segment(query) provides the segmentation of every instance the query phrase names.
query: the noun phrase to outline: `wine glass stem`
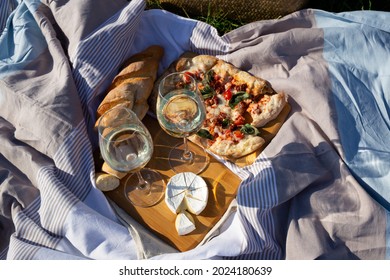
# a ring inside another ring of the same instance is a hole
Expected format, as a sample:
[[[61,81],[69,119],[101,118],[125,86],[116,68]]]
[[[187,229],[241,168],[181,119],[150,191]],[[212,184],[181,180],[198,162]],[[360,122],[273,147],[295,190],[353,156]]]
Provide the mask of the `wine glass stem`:
[[[182,157],[182,158],[190,164],[193,162],[193,153],[189,150],[188,145],[188,141],[186,137],[183,138],[184,144],[184,151]]]
[[[138,178],[138,188],[143,191],[144,191],[146,195],[150,193],[151,192],[150,188],[150,184],[144,179],[140,171],[137,171],[136,174]]]

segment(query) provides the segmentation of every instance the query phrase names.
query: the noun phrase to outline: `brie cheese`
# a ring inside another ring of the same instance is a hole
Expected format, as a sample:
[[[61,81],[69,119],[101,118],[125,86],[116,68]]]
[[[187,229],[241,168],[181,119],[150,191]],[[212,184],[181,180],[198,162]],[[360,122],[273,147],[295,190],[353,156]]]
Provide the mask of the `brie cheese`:
[[[175,221],[175,226],[177,231],[179,235],[185,235],[191,232],[196,229],[194,221],[192,217],[187,211],[183,211],[178,214]]]
[[[204,210],[207,204],[208,198],[208,190],[206,182],[199,176],[191,172],[183,172],[185,173],[180,173],[173,176],[168,183],[166,190],[165,201],[169,209],[175,214],[187,210],[193,214],[198,215]]]

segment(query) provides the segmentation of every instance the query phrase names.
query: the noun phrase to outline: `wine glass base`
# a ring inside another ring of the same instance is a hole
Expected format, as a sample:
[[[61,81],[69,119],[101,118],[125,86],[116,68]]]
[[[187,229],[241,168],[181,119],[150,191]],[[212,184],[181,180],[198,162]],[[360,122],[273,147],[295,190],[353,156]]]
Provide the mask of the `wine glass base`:
[[[150,188],[140,188],[139,180],[137,174],[133,174],[127,178],[125,185],[124,191],[127,198],[133,205],[141,207],[149,207],[155,205],[163,199],[164,193],[165,182],[159,173],[151,169],[144,168],[139,171],[146,182],[148,182]]]
[[[169,162],[170,166],[176,173],[187,172],[192,172],[196,174],[200,173],[208,166],[209,162],[209,156],[205,150],[197,145],[196,145],[188,141],[187,145],[192,154],[192,160],[190,161],[186,160],[183,156],[184,152],[184,143],[180,143],[173,147],[169,154]]]

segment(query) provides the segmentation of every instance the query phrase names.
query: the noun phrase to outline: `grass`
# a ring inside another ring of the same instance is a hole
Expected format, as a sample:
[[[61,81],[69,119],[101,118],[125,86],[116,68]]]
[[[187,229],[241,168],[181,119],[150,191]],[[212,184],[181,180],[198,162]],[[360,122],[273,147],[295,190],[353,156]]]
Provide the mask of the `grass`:
[[[213,26],[217,29],[220,34],[224,34],[245,24],[245,22],[243,22],[238,19],[231,19],[227,17],[226,13],[220,11],[214,14],[211,14],[210,10],[209,10],[206,16],[198,16],[197,19],[205,22]]]
[[[229,18],[227,13],[220,11],[211,11],[210,6],[207,12],[202,15],[195,15],[179,7],[171,5],[167,3],[163,3],[159,0],[147,0],[147,9],[164,9],[179,15],[199,20],[207,23],[215,27],[218,31],[220,35],[224,34],[247,23],[242,21],[238,18]],[[369,10],[390,11],[390,0],[309,0],[307,4],[304,8],[310,8],[319,9],[336,13],[340,12],[360,10]]]
[[[192,14],[184,9],[180,7],[174,6],[164,3],[162,3],[158,0],[151,0],[147,2],[147,9],[162,9],[167,10],[176,14],[190,18],[202,21],[209,24],[213,26],[217,29],[220,34],[224,34],[247,23],[237,19],[228,18],[227,14],[222,11],[213,11],[212,13],[210,7],[205,15],[196,15]]]

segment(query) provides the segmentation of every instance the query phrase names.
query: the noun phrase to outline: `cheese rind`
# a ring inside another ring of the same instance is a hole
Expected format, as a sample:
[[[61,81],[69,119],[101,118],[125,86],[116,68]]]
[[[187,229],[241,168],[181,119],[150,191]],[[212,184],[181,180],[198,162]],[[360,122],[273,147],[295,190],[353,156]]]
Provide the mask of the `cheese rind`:
[[[165,200],[166,204],[171,211],[176,214],[183,210],[185,210],[186,206],[184,203],[185,191],[183,190],[176,189],[172,188],[170,190],[168,186],[166,190]]]
[[[175,221],[175,226],[177,231],[179,235],[184,235],[188,234],[194,230],[196,229],[195,223],[192,217],[187,211],[185,211],[178,213],[178,214]]]
[[[166,192],[165,201],[169,209],[175,214],[187,210],[193,214],[198,215],[204,210],[207,205],[208,197],[208,190],[206,182],[199,176],[193,173],[189,172],[185,172],[174,175],[167,184]]]

